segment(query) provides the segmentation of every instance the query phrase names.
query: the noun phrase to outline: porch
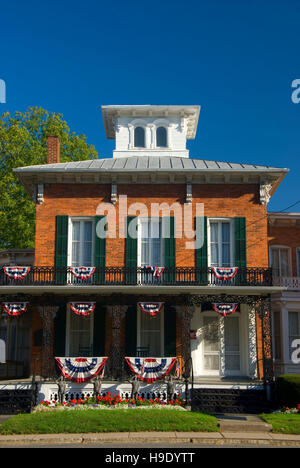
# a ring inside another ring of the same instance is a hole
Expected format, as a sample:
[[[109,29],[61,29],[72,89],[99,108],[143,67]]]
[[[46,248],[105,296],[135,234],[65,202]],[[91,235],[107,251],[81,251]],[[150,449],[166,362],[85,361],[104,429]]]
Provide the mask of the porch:
[[[170,367],[168,374],[173,374],[177,384],[185,387],[240,388],[260,387],[265,384],[271,383],[273,378],[273,365],[270,332],[270,299],[268,295],[181,294],[175,295],[150,295],[151,303],[163,304],[159,313],[153,317],[141,311],[138,305],[141,301],[149,301],[149,296],[141,295],[100,295],[95,293],[91,295],[71,295],[54,294],[50,296],[28,295],[29,308],[23,315],[16,317],[9,317],[2,311],[2,324],[17,331],[17,327],[28,335],[19,339],[17,356],[27,357],[28,377],[38,375],[43,385],[60,375],[60,371],[55,365],[55,357],[74,356],[80,359],[92,356],[106,356],[105,369],[102,377],[103,389],[112,385],[123,385],[122,392],[126,392],[134,373],[124,358],[129,356],[133,363],[137,362],[136,375],[143,365],[147,367],[147,359],[159,362],[163,359]],[[96,305],[94,311],[87,317],[74,314],[70,308],[70,300],[79,302],[94,301]],[[237,303],[237,310],[229,316],[221,316],[212,309],[212,303]],[[25,377],[17,374],[2,375],[3,386],[11,382],[15,377]],[[164,379],[159,379],[158,385],[162,385]],[[146,385],[141,378],[141,386]],[[7,348],[12,344],[6,342]],[[20,295],[13,298],[20,299]],[[5,366],[7,362],[0,365]]]

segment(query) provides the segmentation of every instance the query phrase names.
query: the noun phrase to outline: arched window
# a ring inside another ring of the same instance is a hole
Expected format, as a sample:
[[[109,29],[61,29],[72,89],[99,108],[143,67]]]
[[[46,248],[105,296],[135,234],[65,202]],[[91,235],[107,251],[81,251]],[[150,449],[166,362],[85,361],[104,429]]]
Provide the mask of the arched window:
[[[156,131],[156,146],[159,147],[167,147],[167,131],[165,127],[158,127]]]
[[[134,147],[145,147],[145,131],[143,127],[136,127],[134,131]]]

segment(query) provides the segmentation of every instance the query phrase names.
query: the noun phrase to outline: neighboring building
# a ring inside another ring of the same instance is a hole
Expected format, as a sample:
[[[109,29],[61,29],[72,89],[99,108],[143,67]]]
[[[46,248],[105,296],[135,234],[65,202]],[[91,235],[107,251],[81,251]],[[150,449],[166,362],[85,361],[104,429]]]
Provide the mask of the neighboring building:
[[[128,369],[124,357],[131,357],[131,366],[140,358],[139,373],[146,372],[151,361],[163,367],[162,357],[169,363],[177,362],[177,373],[187,377],[192,361],[195,385],[217,385],[225,379],[238,386],[242,381],[270,383],[273,379],[270,325],[270,294],[281,293],[283,288],[273,285],[268,256],[268,231],[267,202],[289,170],[255,165],[191,159],[185,142],[196,135],[200,106],[103,106],[102,110],[106,136],[117,141],[112,158],[60,164],[59,139],[54,136],[48,138],[48,164],[19,168],[14,171],[26,189],[36,202],[36,225],[35,266],[22,281],[10,279],[1,271],[0,290],[2,301],[29,301],[27,313],[30,321],[32,341],[30,363],[31,371],[50,378],[54,372],[54,357],[76,357],[84,361],[85,357],[108,357],[105,373],[106,378],[122,379]],[[80,303],[93,302],[97,304],[93,312],[84,317],[73,313],[72,302]],[[87,279],[77,279],[74,273],[76,267],[95,267],[95,272]],[[226,316],[217,313],[215,308],[229,303],[235,311]],[[197,248],[187,248],[194,230],[197,234]],[[151,316],[148,312],[154,303],[157,307]],[[100,235],[106,225],[106,237]],[[230,279],[220,278],[226,272]]]
[[[283,292],[272,295],[273,326],[273,343],[276,374],[296,373],[300,374],[300,213],[275,213],[268,213],[268,231],[270,263],[273,272],[274,284],[286,288]]]

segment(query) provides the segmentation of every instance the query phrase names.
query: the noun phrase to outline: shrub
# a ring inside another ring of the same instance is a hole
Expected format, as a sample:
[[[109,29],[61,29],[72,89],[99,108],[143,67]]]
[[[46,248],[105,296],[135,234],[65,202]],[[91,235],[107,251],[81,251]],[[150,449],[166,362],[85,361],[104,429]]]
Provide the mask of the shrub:
[[[276,389],[277,401],[279,406],[295,407],[299,404],[300,400],[300,375],[292,374],[285,374],[287,375],[282,375],[277,379],[276,384]]]

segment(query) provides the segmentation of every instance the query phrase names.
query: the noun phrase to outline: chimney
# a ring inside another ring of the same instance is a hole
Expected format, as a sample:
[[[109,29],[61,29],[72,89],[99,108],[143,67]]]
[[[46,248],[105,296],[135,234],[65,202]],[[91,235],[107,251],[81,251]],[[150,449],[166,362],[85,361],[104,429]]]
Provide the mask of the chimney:
[[[48,136],[47,143],[47,164],[51,164],[60,163],[60,141],[59,136]]]

